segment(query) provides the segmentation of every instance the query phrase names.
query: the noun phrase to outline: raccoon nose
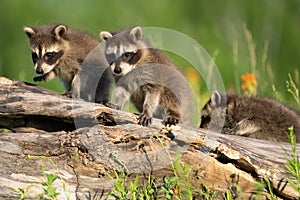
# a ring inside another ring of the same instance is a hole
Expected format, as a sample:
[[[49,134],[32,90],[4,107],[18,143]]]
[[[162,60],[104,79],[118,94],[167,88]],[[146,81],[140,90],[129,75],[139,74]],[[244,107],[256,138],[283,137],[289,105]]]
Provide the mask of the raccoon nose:
[[[122,70],[121,69],[119,66],[116,66],[114,69],[114,73],[119,74],[120,74]]]
[[[43,74],[43,69],[41,68],[36,68],[36,73],[39,74]]]

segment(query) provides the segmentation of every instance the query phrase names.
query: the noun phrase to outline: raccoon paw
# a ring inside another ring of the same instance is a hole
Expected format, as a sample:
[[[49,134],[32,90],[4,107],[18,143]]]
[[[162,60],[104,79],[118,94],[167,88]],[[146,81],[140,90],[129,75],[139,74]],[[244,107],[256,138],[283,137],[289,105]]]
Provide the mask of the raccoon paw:
[[[35,82],[38,82],[45,81],[45,80],[44,76],[37,76],[33,78],[34,83]]]
[[[141,114],[140,114],[138,118],[139,122],[138,123],[139,125],[148,126],[152,123],[152,117],[151,117],[148,115],[143,113]]]
[[[179,119],[177,118],[172,117],[168,117],[163,120],[163,124],[166,126],[167,125],[175,125],[179,123]]]
[[[67,97],[72,98],[72,92],[70,91],[65,91],[62,95]]]

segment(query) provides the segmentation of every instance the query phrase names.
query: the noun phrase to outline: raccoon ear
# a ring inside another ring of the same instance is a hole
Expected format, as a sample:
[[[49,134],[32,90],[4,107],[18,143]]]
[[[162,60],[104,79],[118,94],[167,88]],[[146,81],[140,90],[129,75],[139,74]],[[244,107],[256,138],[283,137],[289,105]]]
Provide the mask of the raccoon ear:
[[[218,91],[214,90],[211,96],[211,100],[212,106],[216,107],[220,105],[221,105],[222,101],[222,96]]]
[[[134,28],[130,30],[130,37],[134,40],[139,40],[141,39],[143,35],[142,30],[139,26],[135,27]]]
[[[31,39],[32,36],[36,34],[33,28],[29,27],[26,27],[22,30],[25,32],[29,39]]]
[[[102,33],[101,31],[99,35],[102,40],[102,41],[106,41],[108,39],[113,37],[111,33],[107,31],[102,31]]]
[[[65,38],[67,31],[67,27],[64,25],[59,25],[55,27],[53,31],[54,35],[55,35],[56,39]]]

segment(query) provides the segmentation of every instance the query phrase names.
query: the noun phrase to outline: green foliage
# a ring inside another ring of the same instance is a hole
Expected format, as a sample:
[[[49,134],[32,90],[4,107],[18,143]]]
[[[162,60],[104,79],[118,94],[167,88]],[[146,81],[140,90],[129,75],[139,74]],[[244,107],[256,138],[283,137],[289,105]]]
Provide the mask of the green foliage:
[[[148,200],[153,199],[155,192],[155,184],[150,175],[147,183],[146,184],[143,180],[141,188],[140,186],[139,188],[139,176],[135,177],[134,181],[126,181],[129,177],[129,175],[125,173],[125,169],[124,169],[119,172],[118,173],[115,169],[114,171],[114,175],[108,174],[108,175],[114,182],[114,186],[112,190],[108,193],[106,198],[113,197],[117,200],[125,200],[129,199],[136,200]]]
[[[289,80],[286,81],[286,84],[287,90],[293,97],[295,101],[299,104],[300,104],[299,90],[296,85],[291,75],[292,74],[288,74]]]
[[[184,186],[183,186],[186,190],[186,197],[187,199],[191,199],[193,198],[193,194],[192,187],[190,181],[190,172],[193,170],[189,167],[188,167],[185,165],[181,163],[180,162],[180,166],[183,171],[184,179]]]
[[[273,200],[277,199],[277,198],[274,193],[273,191],[274,189],[273,185],[269,178],[268,174],[266,174],[266,186],[268,187],[266,187],[269,192],[269,193],[271,200]]]
[[[117,180],[114,183],[114,187],[112,191],[108,194],[118,199],[125,199],[127,198],[128,190],[125,186],[127,177],[125,173],[125,172],[124,168],[119,174],[115,169],[114,172],[114,178],[112,175],[108,174],[108,176],[113,180]]]
[[[3,128],[0,128],[0,133],[6,133],[13,132],[11,130]]]
[[[59,194],[56,190],[56,187],[53,186],[54,181],[58,178],[56,175],[52,174],[48,174],[47,176],[47,180],[43,183],[41,184],[44,186],[43,191],[44,189],[44,194],[52,199],[57,199],[57,197],[60,193]]]
[[[180,199],[179,198],[174,192],[174,189],[178,190],[178,180],[179,180],[177,176],[172,176],[174,177],[164,177],[164,184],[162,186],[161,191],[165,192],[164,193],[164,197],[169,200],[172,199],[173,195],[176,199]]]
[[[30,198],[31,199],[37,199],[37,198],[41,200],[46,199],[57,200],[60,194],[57,190],[57,188],[54,184],[54,182],[58,179],[62,181],[64,180],[58,175],[59,174],[59,170],[58,166],[54,163],[52,159],[44,156],[35,156],[27,155],[28,159],[39,159],[44,161],[48,161],[56,169],[57,173],[58,174],[48,173],[45,172],[45,162],[40,165],[42,173],[44,178],[44,182],[40,185],[35,185],[33,184],[26,188],[25,189],[21,188],[14,190],[14,192],[20,195],[19,199],[21,200]],[[35,194],[31,193],[31,188],[38,188],[41,192],[37,194]],[[65,194],[67,199],[70,199],[70,197],[66,192]],[[64,190],[65,191],[66,191],[64,181],[62,186]]]
[[[196,189],[195,193],[198,194],[201,199],[207,200],[211,200],[216,199],[216,193],[214,189],[215,188],[210,188],[203,184],[202,184],[199,189]]]
[[[153,199],[153,198],[156,194],[156,186],[153,178],[149,173],[148,180],[149,181],[145,182],[143,180],[142,187],[141,191],[143,196],[145,200],[148,200]]]
[[[25,190],[21,188],[19,188],[15,190],[12,192],[19,194],[20,195],[19,199],[22,200],[24,200],[26,197]]]
[[[293,132],[293,128],[292,126],[289,130],[289,140],[292,147],[292,150],[288,157],[286,157],[287,164],[286,167],[286,172],[288,176],[286,176],[286,179],[293,189],[299,193],[300,196],[300,166],[299,157],[297,153],[296,144],[296,137],[294,133]],[[288,153],[287,149],[286,151],[285,149],[286,153]]]
[[[233,198],[231,193],[230,190],[226,190],[225,194],[224,195],[224,200],[232,200],[235,198]]]

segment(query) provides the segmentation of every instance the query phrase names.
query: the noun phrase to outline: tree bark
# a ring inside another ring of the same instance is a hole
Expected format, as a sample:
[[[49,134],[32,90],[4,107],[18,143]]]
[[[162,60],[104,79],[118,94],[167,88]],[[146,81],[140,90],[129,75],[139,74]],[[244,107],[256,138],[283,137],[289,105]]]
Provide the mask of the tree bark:
[[[103,199],[114,185],[114,181],[109,178],[108,174],[113,174],[113,170],[125,170],[131,180],[137,175],[143,179],[147,179],[149,174],[155,177],[156,185],[162,185],[164,176],[173,176],[175,166],[179,176],[184,177],[183,173],[176,163],[180,163],[190,168],[189,179],[192,186],[199,189],[202,184],[206,185],[220,192],[231,190],[233,194],[237,194],[237,199],[247,199],[255,196],[255,182],[269,180],[274,187],[275,194],[284,199],[299,199],[299,194],[287,183],[285,170],[287,153],[282,149],[291,150],[291,145],[287,143],[274,142],[221,134],[197,128],[180,125],[173,127],[164,127],[159,119],[154,119],[151,127],[144,127],[137,125],[136,115],[128,112],[111,109],[105,106],[67,97],[41,87],[6,78],[0,76],[0,127],[10,130],[0,133],[0,198],[15,199],[21,196],[12,190],[24,189],[27,194],[35,195],[41,193],[42,184],[45,180],[45,174],[53,173],[60,177],[53,183],[60,193],[59,199]],[[268,197],[268,191],[264,190],[263,194]],[[238,194],[240,189],[243,194]],[[298,150],[300,145],[296,144]]]

